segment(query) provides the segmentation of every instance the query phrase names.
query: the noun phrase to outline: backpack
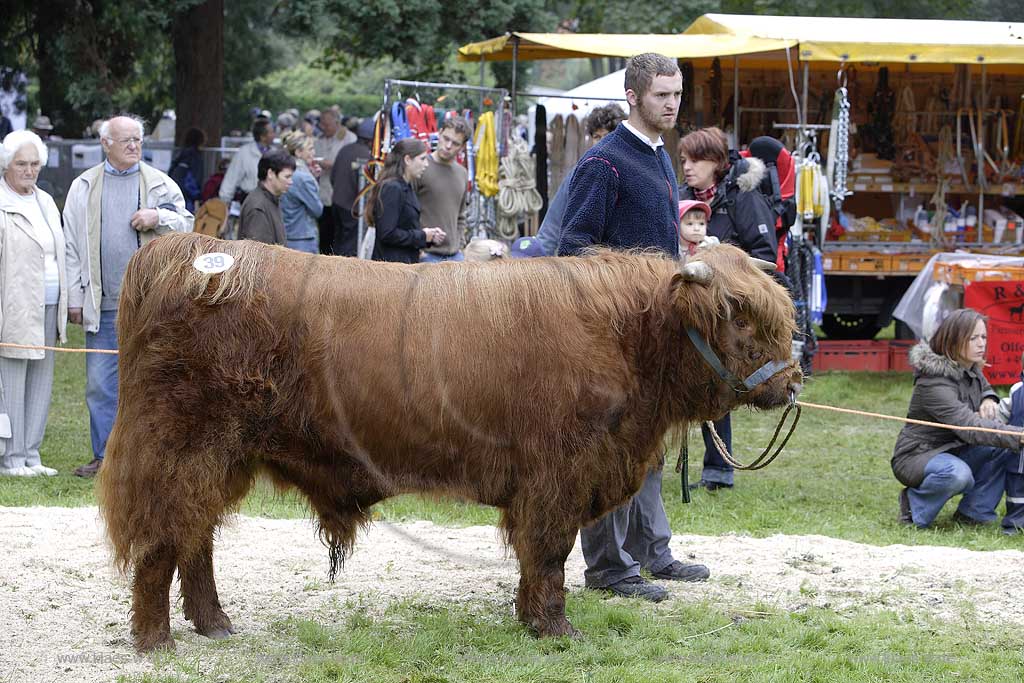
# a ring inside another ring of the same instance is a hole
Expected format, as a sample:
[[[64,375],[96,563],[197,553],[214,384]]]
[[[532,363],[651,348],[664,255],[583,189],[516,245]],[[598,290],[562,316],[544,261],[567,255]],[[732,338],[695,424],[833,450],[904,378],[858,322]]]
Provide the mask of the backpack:
[[[228,210],[226,204],[218,198],[211,198],[203,203],[195,214],[193,231],[197,233],[214,237],[218,237],[227,217]]]
[[[752,140],[747,150],[739,152],[742,157],[756,157],[764,163],[768,172],[762,181],[759,190],[767,199],[776,217],[776,233],[778,248],[777,266],[780,272],[784,271],[785,259],[789,249],[787,239],[789,229],[796,219],[795,180],[795,166],[791,154],[779,140],[769,136],[761,136]]]
[[[779,140],[769,136],[760,136],[751,141],[748,149],[740,152],[743,157],[755,156],[764,163],[768,172],[762,181],[760,190],[766,197],[776,216],[776,228],[777,234],[787,231],[794,224],[796,217],[795,184],[795,166],[791,154]]]

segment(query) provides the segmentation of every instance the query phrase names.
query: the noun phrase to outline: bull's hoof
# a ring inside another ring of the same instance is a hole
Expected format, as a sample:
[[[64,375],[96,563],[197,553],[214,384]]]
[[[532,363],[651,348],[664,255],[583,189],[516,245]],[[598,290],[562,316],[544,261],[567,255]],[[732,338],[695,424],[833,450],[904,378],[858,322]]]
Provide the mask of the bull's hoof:
[[[174,640],[169,633],[160,633],[150,636],[143,636],[135,635],[133,640],[136,651],[141,654],[145,654],[157,652],[173,652],[176,646]]]
[[[199,634],[214,640],[221,640],[229,638],[229,637],[236,632],[232,629],[222,628],[218,628],[212,629],[202,632]]]
[[[197,633],[206,637],[216,640],[226,639],[237,632],[227,615],[220,611],[218,616],[210,621],[208,624],[200,623],[195,623],[195,629]]]
[[[582,633],[573,627],[569,621],[563,618],[559,621],[551,622],[544,624],[534,624],[534,629],[540,638],[569,637],[575,639],[582,639]]]

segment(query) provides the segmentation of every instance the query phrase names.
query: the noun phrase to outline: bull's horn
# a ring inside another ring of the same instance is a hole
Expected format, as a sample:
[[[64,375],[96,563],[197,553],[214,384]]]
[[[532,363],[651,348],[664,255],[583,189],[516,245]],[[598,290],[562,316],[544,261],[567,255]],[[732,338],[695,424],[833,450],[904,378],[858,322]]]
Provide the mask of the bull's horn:
[[[695,282],[706,285],[711,283],[713,276],[713,269],[706,263],[702,261],[693,261],[683,265],[680,269],[680,273],[684,281]]]
[[[777,266],[775,263],[753,257],[749,257],[753,265],[758,268],[767,272],[774,272],[777,270]]]

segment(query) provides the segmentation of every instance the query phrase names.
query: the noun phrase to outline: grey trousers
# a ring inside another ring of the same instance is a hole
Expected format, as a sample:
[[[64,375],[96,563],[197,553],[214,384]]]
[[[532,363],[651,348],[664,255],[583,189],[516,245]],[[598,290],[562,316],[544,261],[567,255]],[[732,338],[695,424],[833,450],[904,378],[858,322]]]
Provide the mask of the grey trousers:
[[[671,534],[661,495],[662,469],[658,467],[651,470],[641,488],[633,498],[619,508],[608,513],[592,525],[581,530],[581,544],[587,567],[585,571],[585,585],[592,588],[606,587],[627,578],[639,575],[641,567],[653,572],[662,570],[674,561],[669,545]]]
[[[0,450],[3,454],[0,463],[4,468],[29,467],[41,464],[39,449],[43,440],[50,405],[54,372],[54,352],[46,351],[43,359],[35,360],[0,358],[0,378],[3,388],[6,407],[11,421],[12,435],[10,439],[0,439]],[[47,306],[45,312],[45,345],[55,345],[57,332],[57,305]]]

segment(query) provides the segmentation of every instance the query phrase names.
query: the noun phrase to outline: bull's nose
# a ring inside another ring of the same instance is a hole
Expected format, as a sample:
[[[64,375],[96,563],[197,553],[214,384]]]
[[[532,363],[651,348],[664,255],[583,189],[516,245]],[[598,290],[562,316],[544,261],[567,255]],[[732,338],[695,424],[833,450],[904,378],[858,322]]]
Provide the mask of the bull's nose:
[[[792,403],[796,401],[803,388],[803,383],[795,381],[794,382],[790,382],[788,392],[790,403]]]

